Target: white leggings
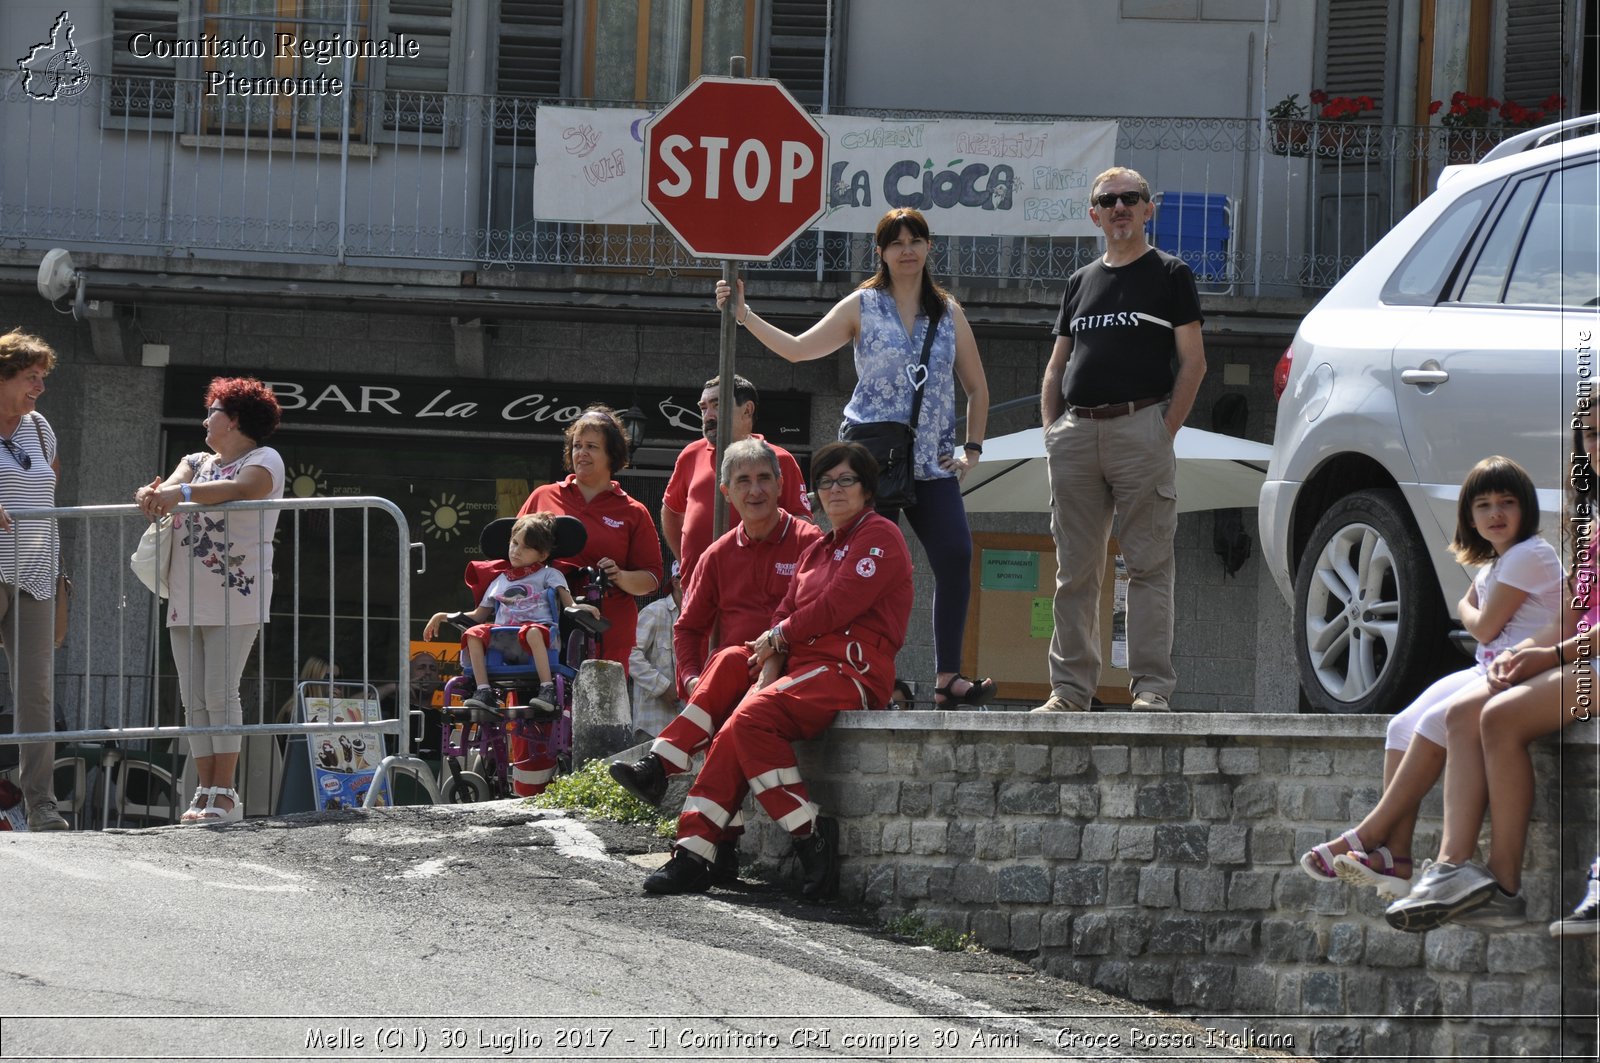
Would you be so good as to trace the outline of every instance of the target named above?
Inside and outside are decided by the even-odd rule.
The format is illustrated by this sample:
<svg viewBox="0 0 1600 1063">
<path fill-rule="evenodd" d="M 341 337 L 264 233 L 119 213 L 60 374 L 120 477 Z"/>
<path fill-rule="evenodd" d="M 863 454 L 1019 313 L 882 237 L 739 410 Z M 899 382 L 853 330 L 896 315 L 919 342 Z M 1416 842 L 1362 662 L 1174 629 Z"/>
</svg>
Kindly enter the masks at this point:
<svg viewBox="0 0 1600 1063">
<path fill-rule="evenodd" d="M 1482 666 L 1475 665 L 1439 679 L 1414 700 L 1412 704 L 1394 716 L 1387 726 L 1386 749 L 1403 751 L 1408 748 L 1415 734 L 1441 747 L 1446 746 L 1446 711 L 1453 697 L 1470 684 L 1485 678 L 1486 672 Z"/>
<path fill-rule="evenodd" d="M 243 724 L 243 716 L 239 688 L 245 664 L 257 633 L 257 625 L 222 626 L 175 626 L 168 628 L 181 698 L 189 725 L 199 727 Z M 241 752 L 242 735 L 194 735 L 189 738 L 191 755 L 197 758 Z"/>
</svg>

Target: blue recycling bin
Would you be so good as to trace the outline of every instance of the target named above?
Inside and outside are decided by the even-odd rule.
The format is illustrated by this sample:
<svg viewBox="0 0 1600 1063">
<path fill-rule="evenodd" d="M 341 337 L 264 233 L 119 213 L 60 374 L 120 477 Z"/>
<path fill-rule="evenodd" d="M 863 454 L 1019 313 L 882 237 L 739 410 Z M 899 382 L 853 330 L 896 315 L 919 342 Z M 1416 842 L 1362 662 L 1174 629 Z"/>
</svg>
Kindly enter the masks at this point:
<svg viewBox="0 0 1600 1063">
<path fill-rule="evenodd" d="M 1154 222 L 1154 244 L 1160 249 L 1176 255 L 1189 265 L 1198 279 L 1218 281 L 1227 279 L 1227 245 L 1231 235 L 1228 200 L 1225 194 L 1173 192 L 1163 193 Z"/>
</svg>

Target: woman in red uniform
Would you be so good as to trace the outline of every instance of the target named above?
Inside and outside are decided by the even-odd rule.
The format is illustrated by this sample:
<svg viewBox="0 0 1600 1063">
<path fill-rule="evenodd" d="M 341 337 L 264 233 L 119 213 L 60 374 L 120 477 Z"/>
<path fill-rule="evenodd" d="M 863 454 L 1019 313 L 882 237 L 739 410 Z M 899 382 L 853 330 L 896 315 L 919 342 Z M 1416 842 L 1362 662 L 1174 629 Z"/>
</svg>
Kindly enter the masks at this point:
<svg viewBox="0 0 1600 1063">
<path fill-rule="evenodd" d="M 564 480 L 535 488 L 517 514 L 541 511 L 573 516 L 583 523 L 588 536 L 582 552 L 554 563 L 572 583 L 574 570 L 591 566 L 604 573 L 610 585 L 599 607 L 612 626 L 601 638 L 599 657 L 626 665 L 636 638 L 638 610 L 634 595 L 650 595 L 660 586 L 663 570 L 658 533 L 647 508 L 627 494 L 611 477 L 629 463 L 628 443 L 622 424 L 611 408 L 593 405 L 566 428 L 564 465 L 571 473 Z M 574 596 L 580 596 L 581 586 L 572 585 Z"/>
<path fill-rule="evenodd" d="M 695 690 L 691 706 L 720 719 L 730 698 L 739 704 L 716 734 L 681 816 L 671 861 L 644 881 L 645 891 L 664 894 L 705 890 L 710 884 L 718 845 L 748 792 L 753 792 L 769 817 L 792 834 L 804 872 L 803 895 L 816 900 L 831 894 L 838 872 L 837 824 L 820 816 L 797 769 L 792 742 L 821 735 L 839 712 L 887 705 L 895 679 L 895 657 L 904 642 L 913 596 L 911 559 L 899 527 L 871 509 L 879 472 L 871 455 L 860 444 L 840 442 L 823 446 L 812 459 L 812 480 L 833 530 L 803 552 L 788 591 L 774 614 L 772 628 L 747 644 L 748 656 L 723 650 L 713 657 Z M 755 688 L 745 694 L 752 669 L 760 672 Z"/>
</svg>

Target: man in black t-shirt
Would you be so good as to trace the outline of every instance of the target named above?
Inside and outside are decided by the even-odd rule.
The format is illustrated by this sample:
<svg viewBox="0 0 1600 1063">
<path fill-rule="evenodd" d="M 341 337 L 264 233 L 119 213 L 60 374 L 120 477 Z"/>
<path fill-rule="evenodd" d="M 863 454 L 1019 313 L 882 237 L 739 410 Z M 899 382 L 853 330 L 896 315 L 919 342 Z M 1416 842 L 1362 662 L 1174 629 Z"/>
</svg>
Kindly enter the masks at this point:
<svg viewBox="0 0 1600 1063">
<path fill-rule="evenodd" d="M 1177 507 L 1173 439 L 1189 413 L 1205 370 L 1201 315 L 1192 272 L 1181 260 L 1151 247 L 1144 232 L 1152 213 L 1148 183 L 1135 171 L 1116 166 L 1098 176 L 1092 185 L 1090 217 L 1106 236 L 1106 254 L 1077 271 L 1069 281 L 1054 330 L 1057 338 L 1043 378 L 1041 399 L 1058 566 L 1049 661 L 1052 695 L 1036 712 L 1086 711 L 1097 687 L 1101 662 L 1099 608 L 1113 513 L 1129 577 L 1127 636 L 1134 709 L 1165 712 L 1177 680 L 1172 664 L 1174 553 Z"/>
</svg>

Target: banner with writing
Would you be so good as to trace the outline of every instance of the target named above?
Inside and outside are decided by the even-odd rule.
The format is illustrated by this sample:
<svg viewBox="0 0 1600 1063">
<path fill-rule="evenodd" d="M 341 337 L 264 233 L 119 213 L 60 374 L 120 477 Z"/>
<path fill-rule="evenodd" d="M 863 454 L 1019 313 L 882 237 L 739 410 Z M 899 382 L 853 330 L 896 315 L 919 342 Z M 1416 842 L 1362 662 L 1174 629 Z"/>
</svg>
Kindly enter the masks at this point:
<svg viewBox="0 0 1600 1063">
<path fill-rule="evenodd" d="M 879 218 L 890 208 L 913 207 L 925 213 L 936 236 L 1092 236 L 1098 233 L 1088 218 L 1089 181 L 1113 164 L 1116 139 L 1115 122 L 1000 122 L 979 118 L 906 119 L 817 116 L 830 138 L 829 207 L 818 227 L 831 231 L 871 232 Z M 541 221 L 650 225 L 655 220 L 642 204 L 643 172 L 642 130 L 652 113 L 641 109 L 542 107 L 538 111 L 534 211 Z"/>
</svg>

